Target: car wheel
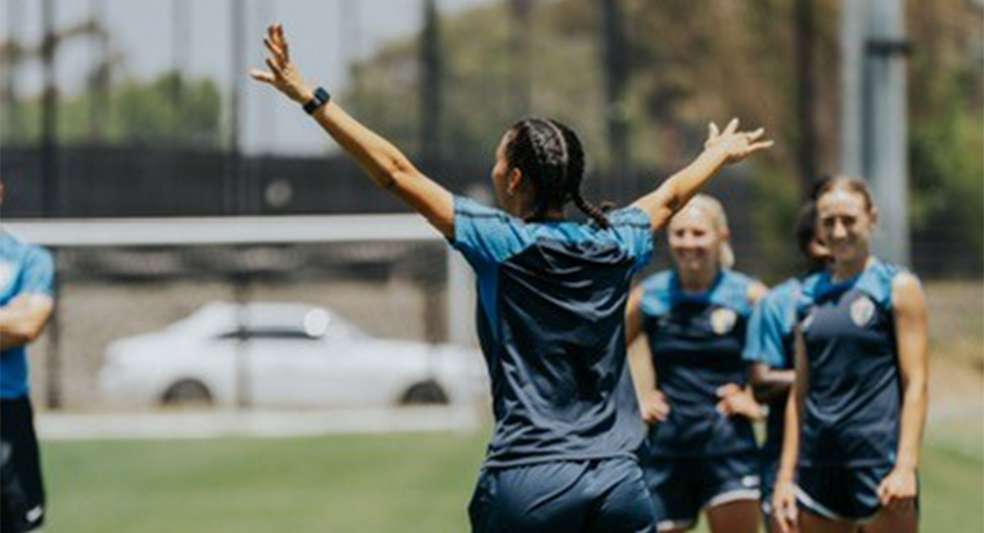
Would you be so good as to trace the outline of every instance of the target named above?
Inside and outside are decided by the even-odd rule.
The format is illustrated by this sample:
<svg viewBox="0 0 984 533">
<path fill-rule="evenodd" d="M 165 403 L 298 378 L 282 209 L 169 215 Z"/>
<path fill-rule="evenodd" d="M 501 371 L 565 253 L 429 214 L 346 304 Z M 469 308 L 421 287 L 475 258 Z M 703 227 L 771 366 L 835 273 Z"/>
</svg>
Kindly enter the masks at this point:
<svg viewBox="0 0 984 533">
<path fill-rule="evenodd" d="M 206 386 L 201 382 L 194 380 L 182 380 L 170 386 L 165 392 L 162 398 L 163 404 L 171 406 L 180 406 L 211 405 L 213 401 L 212 395 Z"/>
<path fill-rule="evenodd" d="M 401 404 L 406 405 L 424 405 L 447 404 L 449 401 L 448 397 L 444 390 L 436 383 L 432 381 L 419 383 L 412 386 L 405 392 L 401 400 Z"/>
</svg>

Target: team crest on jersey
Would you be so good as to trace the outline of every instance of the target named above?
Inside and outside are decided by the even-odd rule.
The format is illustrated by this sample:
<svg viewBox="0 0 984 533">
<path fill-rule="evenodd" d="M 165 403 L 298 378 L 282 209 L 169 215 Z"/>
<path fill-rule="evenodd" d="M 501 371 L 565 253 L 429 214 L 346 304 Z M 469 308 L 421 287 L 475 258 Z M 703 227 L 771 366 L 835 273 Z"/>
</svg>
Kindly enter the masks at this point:
<svg viewBox="0 0 984 533">
<path fill-rule="evenodd" d="M 710 318 L 712 329 L 716 334 L 721 335 L 728 333 L 733 329 L 737 320 L 737 314 L 733 310 L 726 308 L 719 308 L 712 312 Z"/>
<path fill-rule="evenodd" d="M 862 327 L 866 326 L 873 316 L 875 311 L 874 303 L 866 296 L 861 296 L 853 302 L 850 307 L 850 315 L 852 320 L 858 327 Z"/>
</svg>

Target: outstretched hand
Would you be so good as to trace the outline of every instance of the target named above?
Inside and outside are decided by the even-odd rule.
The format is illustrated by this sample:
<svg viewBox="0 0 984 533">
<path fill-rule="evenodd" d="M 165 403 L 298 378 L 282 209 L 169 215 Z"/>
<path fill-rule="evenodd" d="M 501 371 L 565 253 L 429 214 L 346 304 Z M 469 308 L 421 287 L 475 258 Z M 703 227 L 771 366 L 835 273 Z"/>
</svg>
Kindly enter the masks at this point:
<svg viewBox="0 0 984 533">
<path fill-rule="evenodd" d="M 754 131 L 738 131 L 739 120 L 733 117 L 722 133 L 714 122 L 709 123 L 709 133 L 705 145 L 705 150 L 712 151 L 719 151 L 725 156 L 728 163 L 737 163 L 755 152 L 769 148 L 775 143 L 771 140 L 761 140 L 765 128 L 760 128 Z"/>
<path fill-rule="evenodd" d="M 290 60 L 289 47 L 284 34 L 282 25 L 276 24 L 268 27 L 264 43 L 270 54 L 266 61 L 269 71 L 258 69 L 251 69 L 249 74 L 253 79 L 271 85 L 290 99 L 302 104 L 312 99 L 313 92 L 306 84 L 297 68 Z"/>
</svg>

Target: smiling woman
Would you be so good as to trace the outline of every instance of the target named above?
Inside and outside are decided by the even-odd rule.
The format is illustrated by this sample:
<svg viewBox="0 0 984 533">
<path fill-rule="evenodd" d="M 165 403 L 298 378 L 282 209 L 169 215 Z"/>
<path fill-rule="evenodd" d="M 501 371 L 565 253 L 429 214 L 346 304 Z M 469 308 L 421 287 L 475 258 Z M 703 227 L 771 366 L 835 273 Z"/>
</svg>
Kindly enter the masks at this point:
<svg viewBox="0 0 984 533">
<path fill-rule="evenodd" d="M 715 198 L 698 194 L 670 221 L 667 233 L 675 268 L 651 275 L 634 290 L 627 311 L 628 343 L 643 335 L 649 348 L 631 351 L 630 362 L 643 420 L 650 425 L 648 435 L 638 454 L 660 520 L 659 531 L 684 531 L 693 527 L 704 509 L 712 532 L 747 533 L 757 532 L 759 487 L 757 450 L 751 422 L 762 415 L 746 384 L 746 364 L 742 359 L 747 321 L 754 304 L 766 291 L 762 284 L 731 269 L 735 258 L 729 244 L 730 233 L 723 207 Z"/>
<path fill-rule="evenodd" d="M 825 183 L 818 192 L 816 206 L 819 237 L 828 247 L 831 258 L 828 269 L 805 279 L 797 308 L 796 351 L 796 378 L 787 407 L 785 435 L 779 476 L 773 500 L 784 530 L 799 524 L 805 533 L 852 530 L 861 524 L 870 533 L 913 532 L 917 530 L 917 471 L 927 408 L 927 307 L 920 283 L 914 275 L 870 255 L 870 240 L 878 218 L 865 182 L 840 176 Z M 797 501 L 806 511 L 797 514 Z"/>
</svg>

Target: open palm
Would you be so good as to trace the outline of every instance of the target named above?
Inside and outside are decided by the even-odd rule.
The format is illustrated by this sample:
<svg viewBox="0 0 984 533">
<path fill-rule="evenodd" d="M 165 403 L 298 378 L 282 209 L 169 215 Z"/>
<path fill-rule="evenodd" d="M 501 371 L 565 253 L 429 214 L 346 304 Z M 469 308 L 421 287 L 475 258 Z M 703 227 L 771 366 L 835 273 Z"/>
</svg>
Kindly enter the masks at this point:
<svg viewBox="0 0 984 533">
<path fill-rule="evenodd" d="M 307 86 L 297 68 L 290 60 L 289 47 L 283 31 L 283 25 L 277 24 L 268 27 L 267 35 L 264 39 L 264 43 L 270 54 L 266 61 L 269 71 L 254 69 L 250 70 L 250 76 L 254 79 L 271 85 L 290 99 L 302 104 L 312 99 L 312 90 Z"/>
<path fill-rule="evenodd" d="M 709 123 L 709 134 L 704 146 L 706 150 L 720 150 L 726 157 L 728 163 L 735 163 L 744 159 L 753 153 L 773 146 L 774 140 L 760 140 L 764 132 L 764 127 L 750 132 L 738 131 L 739 119 L 733 118 L 726 127 L 724 131 L 720 131 L 714 122 Z"/>
</svg>

